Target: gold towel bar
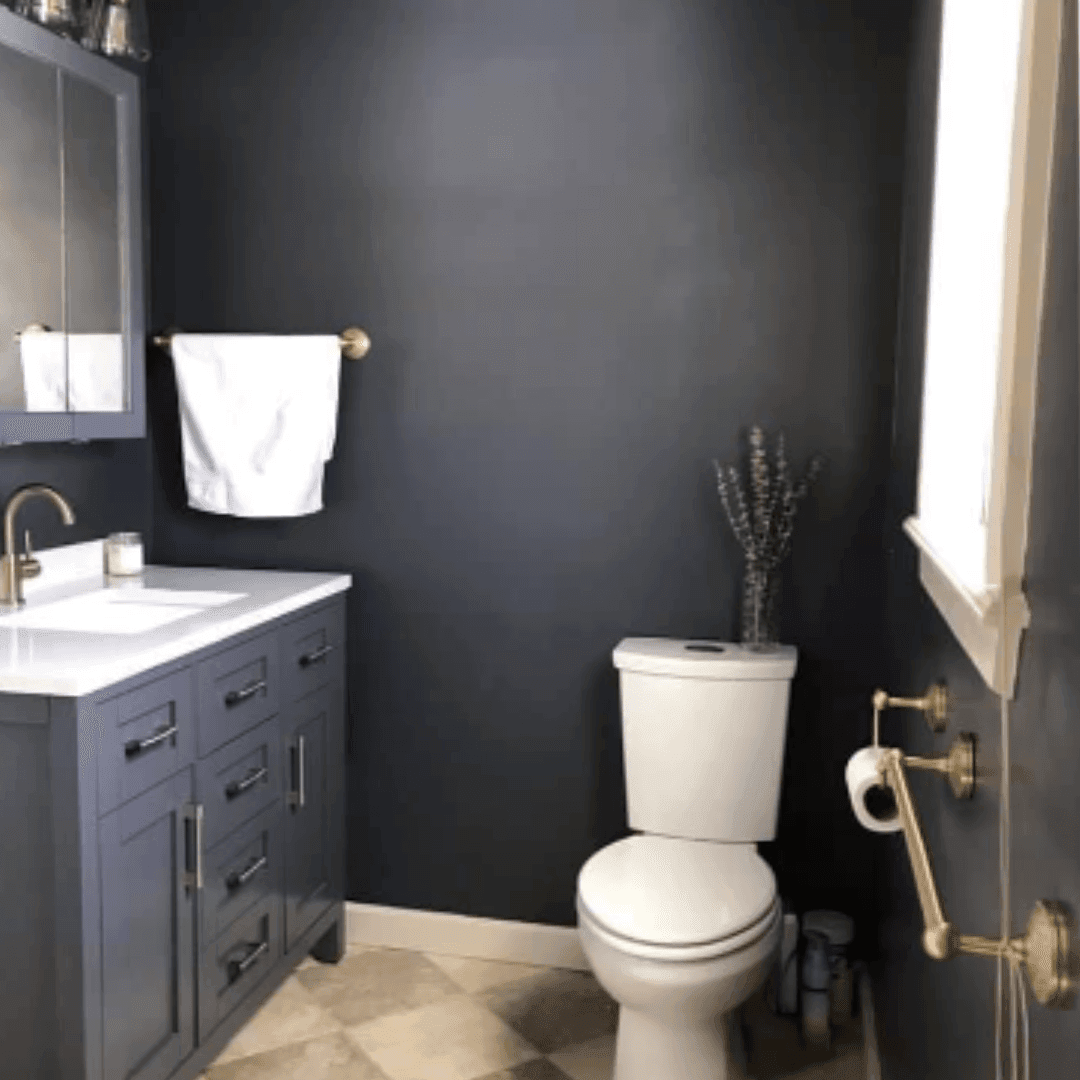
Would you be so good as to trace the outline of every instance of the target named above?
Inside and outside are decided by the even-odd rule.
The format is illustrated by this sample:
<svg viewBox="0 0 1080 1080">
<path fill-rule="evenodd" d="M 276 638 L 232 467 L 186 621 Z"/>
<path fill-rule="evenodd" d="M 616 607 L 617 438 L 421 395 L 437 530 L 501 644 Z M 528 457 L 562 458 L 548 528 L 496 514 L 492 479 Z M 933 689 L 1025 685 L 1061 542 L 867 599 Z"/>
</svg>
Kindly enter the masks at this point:
<svg viewBox="0 0 1080 1080">
<path fill-rule="evenodd" d="M 931 958 L 945 960 L 959 954 L 1014 957 L 1024 966 L 1036 998 L 1040 1003 L 1051 1007 L 1068 1008 L 1075 1000 L 1080 973 L 1072 939 L 1072 916 L 1064 906 L 1054 901 L 1041 900 L 1037 902 L 1024 935 L 1006 941 L 988 936 L 959 934 L 946 916 L 936 884 L 929 853 L 923 835 L 917 810 L 907 782 L 905 764 L 917 764 L 896 748 L 888 748 L 882 762 L 882 778 L 894 794 L 924 922 L 923 948 Z"/>
<path fill-rule="evenodd" d="M 45 333 L 49 332 L 49 328 L 43 324 L 39 323 L 30 323 L 21 331 L 17 331 L 13 334 L 13 338 L 16 342 L 20 341 L 24 334 L 39 333 Z"/>
<path fill-rule="evenodd" d="M 347 359 L 354 360 L 362 359 L 369 351 L 371 347 L 371 341 L 368 335 L 361 329 L 357 327 L 349 327 L 340 333 L 338 338 L 342 353 Z M 153 343 L 164 350 L 169 351 L 173 334 L 179 332 L 173 328 L 161 334 L 153 336 Z"/>
</svg>

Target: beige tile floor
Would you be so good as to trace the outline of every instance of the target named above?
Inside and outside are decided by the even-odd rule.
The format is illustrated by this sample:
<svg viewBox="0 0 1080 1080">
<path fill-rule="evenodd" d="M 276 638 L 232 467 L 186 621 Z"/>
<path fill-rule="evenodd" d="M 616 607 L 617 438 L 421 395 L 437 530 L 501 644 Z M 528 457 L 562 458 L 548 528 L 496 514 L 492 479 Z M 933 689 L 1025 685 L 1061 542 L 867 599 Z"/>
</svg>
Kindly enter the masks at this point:
<svg viewBox="0 0 1080 1080">
<path fill-rule="evenodd" d="M 351 946 L 338 966 L 306 960 L 230 1043 L 204 1075 L 204 1080 L 611 1080 L 617 1007 L 588 973 L 401 950 Z M 803 1051 L 791 1020 L 775 1017 L 759 999 L 746 1006 L 753 1080 L 855 1080 L 860 1076 L 857 1040 L 850 1032 L 831 1053 Z"/>
</svg>

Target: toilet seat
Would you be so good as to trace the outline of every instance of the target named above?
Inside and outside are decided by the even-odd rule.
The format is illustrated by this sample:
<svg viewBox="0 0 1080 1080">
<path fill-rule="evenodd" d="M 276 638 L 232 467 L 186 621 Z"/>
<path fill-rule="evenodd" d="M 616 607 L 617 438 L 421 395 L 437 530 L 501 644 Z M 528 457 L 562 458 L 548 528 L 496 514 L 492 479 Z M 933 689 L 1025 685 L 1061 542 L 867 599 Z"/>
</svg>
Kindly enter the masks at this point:
<svg viewBox="0 0 1080 1080">
<path fill-rule="evenodd" d="M 695 961 L 711 961 L 735 954 L 754 945 L 778 926 L 782 916 L 782 908 L 778 899 L 761 921 L 728 939 L 699 946 L 659 946 L 619 936 L 597 922 L 584 907 L 579 896 L 577 902 L 577 911 L 580 929 L 585 930 L 618 952 L 629 957 L 669 964 L 689 963 Z"/>
<path fill-rule="evenodd" d="M 578 880 L 578 915 L 615 947 L 637 955 L 686 960 L 717 956 L 745 947 L 767 933 L 779 915 L 774 874 L 751 844 L 730 844 L 651 835 L 635 835 L 613 843 L 595 853 L 582 868 Z"/>
</svg>

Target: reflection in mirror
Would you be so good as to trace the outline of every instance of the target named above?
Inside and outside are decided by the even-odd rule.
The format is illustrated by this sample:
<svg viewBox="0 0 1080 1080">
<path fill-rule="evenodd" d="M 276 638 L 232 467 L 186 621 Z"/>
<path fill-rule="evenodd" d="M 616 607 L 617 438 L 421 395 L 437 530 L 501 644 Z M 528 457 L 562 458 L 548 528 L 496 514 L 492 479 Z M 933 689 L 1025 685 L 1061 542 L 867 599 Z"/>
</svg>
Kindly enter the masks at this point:
<svg viewBox="0 0 1080 1080">
<path fill-rule="evenodd" d="M 0 0 L 0 447 L 27 442 L 141 437 L 145 434 L 144 333 L 139 79 L 133 73 L 11 12 L 7 0 Z"/>
<path fill-rule="evenodd" d="M 126 409 L 121 300 L 122 290 L 119 219 L 117 106 L 112 94 L 65 71 L 62 76 L 64 202 L 68 407 L 75 412 L 117 412 Z"/>
<path fill-rule="evenodd" d="M 63 325 L 60 154 L 57 100 L 57 72 L 52 65 L 6 48 L 0 66 L 0 411 L 19 411 L 27 407 L 21 368 L 18 334 L 30 324 L 40 323 L 57 329 Z M 65 396 L 63 361 L 58 372 L 61 401 Z"/>
</svg>

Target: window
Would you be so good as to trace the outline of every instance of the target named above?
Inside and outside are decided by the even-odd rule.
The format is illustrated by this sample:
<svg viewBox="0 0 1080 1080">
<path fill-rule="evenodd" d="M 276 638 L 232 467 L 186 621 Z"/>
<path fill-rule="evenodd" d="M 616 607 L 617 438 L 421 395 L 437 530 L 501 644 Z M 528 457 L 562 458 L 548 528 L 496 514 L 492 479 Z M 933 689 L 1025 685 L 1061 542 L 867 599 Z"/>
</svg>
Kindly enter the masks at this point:
<svg viewBox="0 0 1080 1080">
<path fill-rule="evenodd" d="M 1056 90 L 1063 0 L 945 0 L 943 10 L 917 514 L 905 521 L 905 530 L 920 549 L 920 579 L 992 690 L 1012 697 L 1020 635 L 1030 619 L 1021 584 L 1026 546 L 1039 329 L 1046 258 Z"/>
</svg>

